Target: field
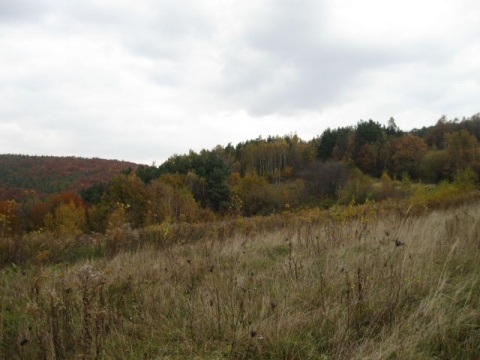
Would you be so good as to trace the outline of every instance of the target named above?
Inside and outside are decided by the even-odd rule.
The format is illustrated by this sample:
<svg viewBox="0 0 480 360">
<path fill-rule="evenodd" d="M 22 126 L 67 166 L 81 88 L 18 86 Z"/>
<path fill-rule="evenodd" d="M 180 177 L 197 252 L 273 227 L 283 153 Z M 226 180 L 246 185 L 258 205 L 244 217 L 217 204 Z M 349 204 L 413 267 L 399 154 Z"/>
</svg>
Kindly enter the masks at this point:
<svg viewBox="0 0 480 360">
<path fill-rule="evenodd" d="M 100 236 L 52 239 L 38 233 L 3 244 L 4 265 L 0 273 L 0 359 L 406 359 L 479 359 L 480 353 L 480 201 L 416 213 L 410 209 L 390 210 L 377 204 L 299 214 L 285 214 L 263 219 L 252 219 L 187 229 L 161 226 L 141 231 L 122 229 Z M 19 260 L 16 264 L 7 264 L 8 251 Z M 49 240 L 55 247 L 41 247 Z"/>
</svg>

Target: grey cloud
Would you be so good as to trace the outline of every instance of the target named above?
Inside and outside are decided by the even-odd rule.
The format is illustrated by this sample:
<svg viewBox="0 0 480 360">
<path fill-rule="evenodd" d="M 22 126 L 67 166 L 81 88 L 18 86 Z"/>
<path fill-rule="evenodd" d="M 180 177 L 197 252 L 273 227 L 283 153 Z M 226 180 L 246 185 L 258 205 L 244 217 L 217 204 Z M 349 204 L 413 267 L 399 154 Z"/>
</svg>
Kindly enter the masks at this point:
<svg viewBox="0 0 480 360">
<path fill-rule="evenodd" d="M 65 33 L 108 33 L 113 34 L 128 49 L 133 53 L 152 58 L 178 58 L 187 51 L 187 39 L 199 39 L 211 37 L 215 31 L 215 26 L 211 20 L 209 12 L 194 1 L 183 2 L 169 1 L 148 1 L 112 4 L 90 0 L 72 0 L 59 2 L 52 0 L 0 0 L 0 21 L 18 21 L 23 20 L 35 23 L 45 19 L 47 15 L 54 15 L 59 22 L 49 30 Z"/>
<path fill-rule="evenodd" d="M 338 100 L 343 90 L 349 85 L 356 74 L 366 67 L 385 60 L 389 56 L 381 52 L 335 44 L 325 40 L 321 3 L 310 1 L 295 2 L 284 0 L 279 3 L 271 4 L 270 8 L 258 16 L 257 21 L 251 25 L 240 43 L 243 48 L 232 48 L 227 51 L 223 71 L 224 83 L 220 84 L 219 92 L 226 93 L 231 101 L 239 104 L 255 115 L 265 115 L 271 113 L 288 113 L 310 109 L 314 110 L 329 102 Z M 277 84 L 270 88 L 269 84 Z"/>
<path fill-rule="evenodd" d="M 45 0 L 32 1 L 30 0 L 0 0 L 0 21 L 4 22 L 27 21 L 31 21 L 40 20 L 44 14 L 48 12 L 49 6 L 49 1 Z"/>
<path fill-rule="evenodd" d="M 107 32 L 115 34 L 119 42 L 129 51 L 133 54 L 155 59 L 165 58 L 179 60 L 188 50 L 188 39 L 199 39 L 211 36 L 215 30 L 208 18 L 208 14 L 199 7 L 194 1 L 186 3 L 182 2 L 144 2 L 136 6 L 134 2 L 127 7 L 102 6 L 93 1 L 89 3 L 77 1 L 74 6 L 69 6 L 67 14 L 71 21 L 83 27 L 87 25 L 101 32 Z"/>
<path fill-rule="evenodd" d="M 328 35 L 322 2 L 306 0 L 299 1 L 283 0 L 279 2 L 272 3 L 255 17 L 255 21 L 249 25 L 244 37 L 230 47 L 226 47 L 222 74 L 223 78 L 217 89 L 218 93 L 225 94 L 231 102 L 243 107 L 253 115 L 264 115 L 272 113 L 290 114 L 299 111 L 318 111 L 325 105 L 341 102 L 358 82 L 359 76 L 370 69 L 386 67 L 392 64 L 420 61 L 438 63 L 448 58 L 448 47 L 437 44 L 411 44 L 407 47 L 398 47 L 398 43 L 390 46 L 371 46 L 354 44 L 331 39 Z"/>
<path fill-rule="evenodd" d="M 3 132 L 2 149 L 35 152 L 131 159 L 153 158 L 160 161 L 172 154 L 231 141 L 234 135 L 239 142 L 262 133 L 267 135 L 281 131 L 302 131 L 308 124 L 309 134 L 320 130 L 325 121 L 360 117 L 380 120 L 413 107 L 412 118 L 432 107 L 441 114 L 469 115 L 478 95 L 478 63 L 478 45 L 467 52 L 460 51 L 468 41 L 469 26 L 460 34 L 454 33 L 451 40 L 435 33 L 420 39 L 398 36 L 401 30 L 397 28 L 376 37 L 374 42 L 363 41 L 364 33 L 368 34 L 369 27 L 358 37 L 332 29 L 327 6 L 336 0 L 247 0 L 240 2 L 201 0 L 172 1 L 20 0 L 0 0 L 0 63 L 0 126 Z M 364 19 L 376 21 L 369 8 Z M 470 36 L 478 40 L 476 26 Z M 453 19 L 452 24 L 457 25 L 461 20 Z M 457 53 L 457 62 L 450 62 Z"/>
</svg>

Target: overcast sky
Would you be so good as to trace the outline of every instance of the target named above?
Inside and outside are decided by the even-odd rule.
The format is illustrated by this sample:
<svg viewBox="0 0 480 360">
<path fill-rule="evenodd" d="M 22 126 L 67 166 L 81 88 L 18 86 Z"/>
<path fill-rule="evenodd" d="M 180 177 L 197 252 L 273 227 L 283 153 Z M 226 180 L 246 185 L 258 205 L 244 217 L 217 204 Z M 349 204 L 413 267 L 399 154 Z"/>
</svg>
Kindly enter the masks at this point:
<svg viewBox="0 0 480 360">
<path fill-rule="evenodd" d="M 239 142 L 263 136 L 296 133 L 304 140 L 311 140 L 326 129 L 356 124 L 360 120 L 372 119 L 385 125 L 392 115 L 403 130 L 432 125 L 444 114 L 448 119 L 468 117 L 480 111 L 480 0 L 182 0 L 0 0 L 0 153 L 93 157 L 159 164 L 172 155 Z"/>
</svg>

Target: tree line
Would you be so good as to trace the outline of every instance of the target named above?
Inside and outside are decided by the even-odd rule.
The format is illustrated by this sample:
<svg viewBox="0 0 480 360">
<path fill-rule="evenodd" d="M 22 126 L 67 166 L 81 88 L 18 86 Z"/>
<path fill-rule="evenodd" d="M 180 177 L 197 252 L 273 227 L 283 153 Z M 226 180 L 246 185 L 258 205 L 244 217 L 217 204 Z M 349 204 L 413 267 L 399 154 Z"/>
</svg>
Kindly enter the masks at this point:
<svg viewBox="0 0 480 360">
<path fill-rule="evenodd" d="M 72 234 L 86 232 L 105 232 L 120 226 L 136 228 L 174 222 L 204 222 L 227 216 L 248 216 L 263 215 L 311 206 L 328 206 L 340 202 L 347 203 L 353 199 L 357 202 L 365 201 L 372 193 L 380 198 L 387 194 L 374 191 L 375 178 L 385 191 L 390 185 L 389 197 L 393 195 L 391 183 L 396 180 L 406 182 L 413 181 L 432 184 L 453 180 L 461 172 L 475 180 L 480 172 L 478 142 L 480 138 L 480 114 L 468 118 L 451 120 L 442 117 L 435 125 L 407 132 L 400 130 L 392 117 L 386 126 L 372 120 L 358 122 L 355 126 L 327 129 L 319 136 L 309 141 L 302 140 L 295 134 L 249 140 L 236 145 L 218 146 L 213 149 L 173 156 L 158 166 L 139 166 L 135 169 L 128 169 L 108 182 L 99 182 L 76 193 L 63 193 L 41 200 L 32 195 L 26 196 L 20 201 L 4 201 L 0 203 L 0 236 L 43 230 Z"/>
</svg>

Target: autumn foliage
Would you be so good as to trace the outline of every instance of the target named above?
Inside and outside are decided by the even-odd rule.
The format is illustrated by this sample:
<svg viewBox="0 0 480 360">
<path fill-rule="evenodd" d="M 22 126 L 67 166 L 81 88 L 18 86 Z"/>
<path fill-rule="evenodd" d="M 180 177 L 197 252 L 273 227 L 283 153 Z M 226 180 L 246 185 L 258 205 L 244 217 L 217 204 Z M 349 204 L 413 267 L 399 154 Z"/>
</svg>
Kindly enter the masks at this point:
<svg viewBox="0 0 480 360">
<path fill-rule="evenodd" d="M 0 202 L 0 359 L 200 358 L 259 359 L 477 359 L 480 355 L 479 249 L 478 238 L 480 231 L 478 177 L 480 173 L 478 145 L 480 121 L 478 115 L 462 121 L 439 120 L 435 126 L 403 133 L 391 118 L 387 127 L 372 121 L 361 121 L 355 126 L 325 131 L 321 136 L 307 142 L 294 135 L 260 138 L 244 143 L 173 156 L 159 166 L 140 165 L 119 171 L 74 190 L 65 185 L 45 191 L 52 177 L 35 178 L 39 191 L 23 188 L 23 183 L 2 179 L 2 194 L 16 194 Z M 64 168 L 63 175 L 76 171 Z"/>
<path fill-rule="evenodd" d="M 226 219 L 238 217 L 277 214 L 315 207 L 327 208 L 335 204 L 361 203 L 413 197 L 413 202 L 423 203 L 438 189 L 454 189 L 460 178 L 468 177 L 471 190 L 475 188 L 480 169 L 478 142 L 480 119 L 477 114 L 468 119 L 449 121 L 442 117 L 434 126 L 402 132 L 391 118 L 385 127 L 372 120 L 358 122 L 355 126 L 326 130 L 318 137 L 306 142 L 294 134 L 281 137 L 258 138 L 237 144 L 173 156 L 159 166 L 149 166 L 93 159 L 34 157 L 6 155 L 0 156 L 3 165 L 0 175 L 3 196 L 13 195 L 0 203 L 0 236 L 16 236 L 35 231 L 45 231 L 57 234 L 103 233 L 126 226 L 134 229 L 164 224 L 187 223 L 201 223 L 219 218 Z M 434 202 L 445 201 L 448 191 Z"/>
</svg>

